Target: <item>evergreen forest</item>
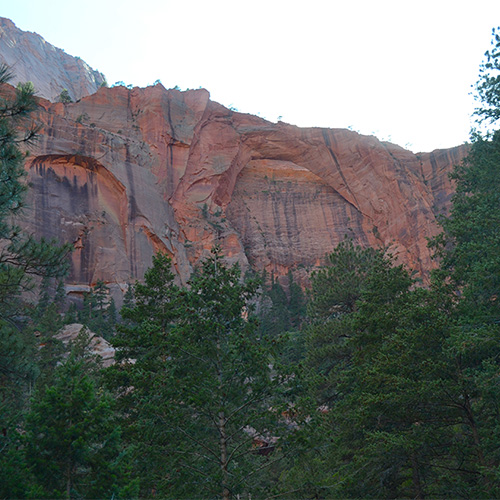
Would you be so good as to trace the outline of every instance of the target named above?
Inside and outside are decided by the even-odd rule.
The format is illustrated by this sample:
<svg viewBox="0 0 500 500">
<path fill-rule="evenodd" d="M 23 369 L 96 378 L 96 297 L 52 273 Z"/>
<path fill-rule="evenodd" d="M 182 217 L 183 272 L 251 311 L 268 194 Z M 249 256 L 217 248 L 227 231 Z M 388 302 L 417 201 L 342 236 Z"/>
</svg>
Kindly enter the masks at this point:
<svg viewBox="0 0 500 500">
<path fill-rule="evenodd" d="M 425 280 L 395 261 L 390 248 L 363 248 L 346 239 L 329 253 L 326 266 L 310 274 L 310 289 L 303 291 L 290 274 L 278 281 L 272 276 L 243 273 L 237 265 L 228 265 L 217 245 L 194 271 L 187 286 L 178 285 L 168 256 L 157 253 L 143 279 L 131 284 L 118 311 L 104 282 L 97 282 L 78 308 L 67 302 L 63 284 L 71 247 L 32 238 L 14 224 L 28 186 L 23 181 L 25 149 L 37 134 L 30 117 L 37 107 L 33 84 L 4 85 L 12 76 L 7 66 L 0 67 L 0 389 L 0 498 L 54 499 L 205 498 L 239 499 L 456 498 L 465 499 L 500 498 L 500 127 L 500 32 L 494 30 L 491 48 L 486 54 L 475 90 L 478 105 L 467 158 L 452 171 L 456 189 L 448 217 L 442 219 L 442 233 L 430 242 L 437 266 Z M 92 336 L 102 337 L 116 349 L 115 363 L 105 367 L 92 348 Z M 64 343 L 59 334 L 65 324 L 84 325 L 73 342 Z"/>
</svg>

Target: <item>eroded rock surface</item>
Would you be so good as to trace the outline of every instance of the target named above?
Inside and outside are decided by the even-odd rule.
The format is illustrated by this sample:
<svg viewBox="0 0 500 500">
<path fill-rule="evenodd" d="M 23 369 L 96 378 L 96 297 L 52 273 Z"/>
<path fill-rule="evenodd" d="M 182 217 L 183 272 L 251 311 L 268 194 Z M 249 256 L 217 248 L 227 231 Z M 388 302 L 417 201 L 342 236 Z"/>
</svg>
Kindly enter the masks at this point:
<svg viewBox="0 0 500 500">
<path fill-rule="evenodd" d="M 38 95 L 52 101 L 56 101 L 62 90 L 66 88 L 72 100 L 76 100 L 93 93 L 106 81 L 104 75 L 94 70 L 79 58 L 71 56 L 47 42 L 38 34 L 24 31 L 17 28 L 11 20 L 0 17 L 0 63 L 8 64 L 15 76 L 12 83 L 32 81 L 34 84 Z"/>
<path fill-rule="evenodd" d="M 103 338 L 88 330 L 86 332 L 89 342 L 88 346 L 91 353 L 99 357 L 103 367 L 109 367 L 115 363 L 115 350 L 110 343 Z M 75 323 L 66 325 L 53 337 L 62 342 L 69 353 L 72 344 L 76 341 L 82 330 L 86 328 L 84 325 Z"/>
<path fill-rule="evenodd" d="M 452 189 L 447 173 L 466 154 L 466 146 L 416 155 L 397 146 L 344 129 L 300 128 L 283 123 L 274 124 L 254 116 L 236 113 L 210 100 L 207 90 L 169 91 L 160 84 L 143 89 L 104 88 L 78 102 L 65 105 L 44 101 L 36 119 L 43 128 L 26 164 L 31 185 L 24 225 L 38 235 L 74 243 L 70 281 L 73 286 L 95 284 L 98 278 L 123 290 L 129 281 L 142 277 L 157 249 L 168 253 L 182 282 L 187 280 L 194 264 L 218 243 L 229 260 L 282 276 L 291 269 L 304 280 L 309 270 L 325 262 L 325 255 L 346 236 L 363 245 L 391 245 L 399 260 L 422 274 L 432 266 L 427 240 L 439 231 L 436 216 L 447 209 Z"/>
</svg>

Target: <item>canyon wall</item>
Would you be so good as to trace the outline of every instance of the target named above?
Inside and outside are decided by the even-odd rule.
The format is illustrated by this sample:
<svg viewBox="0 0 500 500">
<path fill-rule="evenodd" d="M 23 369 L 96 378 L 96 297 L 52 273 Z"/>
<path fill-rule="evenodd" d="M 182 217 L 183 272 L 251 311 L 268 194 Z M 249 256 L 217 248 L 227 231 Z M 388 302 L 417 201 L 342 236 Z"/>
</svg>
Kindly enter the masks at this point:
<svg viewBox="0 0 500 500">
<path fill-rule="evenodd" d="M 105 82 L 105 76 L 89 67 L 82 59 L 69 55 L 61 49 L 55 47 L 46 41 L 38 34 L 19 30 L 11 20 L 0 17 L 0 63 L 9 65 L 14 76 L 12 83 L 32 81 L 37 91 L 37 95 L 52 101 L 57 101 L 62 90 L 66 88 L 72 100 L 77 100 L 93 93 Z"/>
<path fill-rule="evenodd" d="M 78 292 L 100 279 L 123 290 L 127 282 L 142 277 L 156 251 L 168 252 L 182 283 L 187 280 L 194 265 L 218 243 L 229 261 L 283 277 L 290 268 L 304 284 L 310 271 L 325 262 L 325 255 L 347 236 L 363 246 L 391 245 L 397 259 L 423 275 L 433 266 L 426 239 L 438 233 L 437 215 L 447 210 L 453 188 L 447 175 L 466 153 L 466 146 L 415 155 L 401 147 L 344 129 L 300 128 L 280 122 L 275 124 L 254 116 L 234 112 L 210 100 L 207 90 L 167 90 L 160 84 L 145 89 L 120 87 L 103 88 L 73 104 L 52 103 L 42 100 L 36 120 L 41 127 L 38 141 L 32 148 L 26 164 L 30 186 L 23 224 L 30 232 L 74 244 L 68 288 Z"/>
</svg>

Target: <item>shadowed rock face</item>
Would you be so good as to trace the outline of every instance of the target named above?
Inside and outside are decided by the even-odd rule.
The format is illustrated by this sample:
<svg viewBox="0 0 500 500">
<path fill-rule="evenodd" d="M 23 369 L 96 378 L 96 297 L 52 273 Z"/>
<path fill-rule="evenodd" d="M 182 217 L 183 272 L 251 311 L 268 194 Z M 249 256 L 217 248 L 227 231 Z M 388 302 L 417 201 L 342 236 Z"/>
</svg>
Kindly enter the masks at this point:
<svg viewBox="0 0 500 500">
<path fill-rule="evenodd" d="M 309 270 L 324 263 L 325 255 L 346 236 L 364 246 L 391 245 L 399 260 L 422 274 L 432 266 L 426 239 L 439 231 L 435 216 L 447 209 L 452 189 L 447 173 L 466 153 L 465 146 L 417 155 L 395 145 L 342 129 L 303 129 L 282 123 L 273 124 L 254 116 L 235 113 L 210 100 L 207 90 L 186 91 L 167 90 L 160 85 L 144 89 L 104 88 L 76 103 L 66 105 L 44 101 L 36 119 L 43 128 L 26 164 L 31 187 L 23 225 L 38 235 L 74 243 L 70 281 L 74 285 L 91 285 L 99 279 L 122 287 L 127 281 L 142 277 L 157 249 L 168 253 L 182 282 L 187 280 L 194 264 L 218 242 L 229 260 L 282 276 L 292 269 L 304 280 Z"/>
<path fill-rule="evenodd" d="M 53 46 L 36 33 L 26 32 L 17 28 L 13 22 L 8 19 L 0 17 L 0 63 L 5 63 L 9 65 L 14 75 L 13 83 L 32 81 L 37 91 L 37 95 L 52 101 L 56 100 L 65 87 L 68 91 L 70 96 L 74 101 L 93 93 L 106 81 L 104 75 L 92 69 L 81 59 L 68 55 L 63 50 Z"/>
</svg>

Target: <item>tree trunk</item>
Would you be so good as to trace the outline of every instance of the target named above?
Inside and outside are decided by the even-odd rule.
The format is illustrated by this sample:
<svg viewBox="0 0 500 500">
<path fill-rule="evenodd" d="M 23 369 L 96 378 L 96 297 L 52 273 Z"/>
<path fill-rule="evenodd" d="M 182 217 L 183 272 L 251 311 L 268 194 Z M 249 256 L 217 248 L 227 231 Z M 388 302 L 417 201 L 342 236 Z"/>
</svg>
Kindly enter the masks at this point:
<svg viewBox="0 0 500 500">
<path fill-rule="evenodd" d="M 66 496 L 67 500 L 71 500 L 71 496 L 72 480 L 71 482 L 72 476 L 71 470 L 72 468 L 71 463 L 70 463 L 67 468 L 66 475 Z"/>
<path fill-rule="evenodd" d="M 231 495 L 228 486 L 228 464 L 227 462 L 228 458 L 227 441 L 226 422 L 224 410 L 219 411 L 218 428 L 220 438 L 219 442 L 220 448 L 220 464 L 222 475 L 222 500 L 230 500 Z M 219 356 L 217 356 L 217 372 L 220 395 L 223 391 L 223 376 L 222 367 Z M 220 340 L 217 340 L 217 352 L 220 353 Z M 220 404 L 223 409 L 223 399 L 221 396 Z"/>
<path fill-rule="evenodd" d="M 411 457 L 410 458 L 412 470 L 413 481 L 415 492 L 415 500 L 421 500 L 425 498 L 424 493 L 421 486 L 419 470 L 418 463 L 416 458 L 415 453 L 411 453 Z"/>
<path fill-rule="evenodd" d="M 465 404 L 464 405 L 467 418 L 469 425 L 471 429 L 473 438 L 477 453 L 479 463 L 483 467 L 487 467 L 487 464 L 483 454 L 482 449 L 481 441 L 470 401 L 468 393 L 465 391 L 463 392 Z"/>
<path fill-rule="evenodd" d="M 222 500 L 230 500 L 230 492 L 227 486 L 228 484 L 227 455 L 227 442 L 226 425 L 225 416 L 222 410 L 219 414 L 219 420 L 220 446 L 220 462 L 222 474 Z"/>
</svg>

